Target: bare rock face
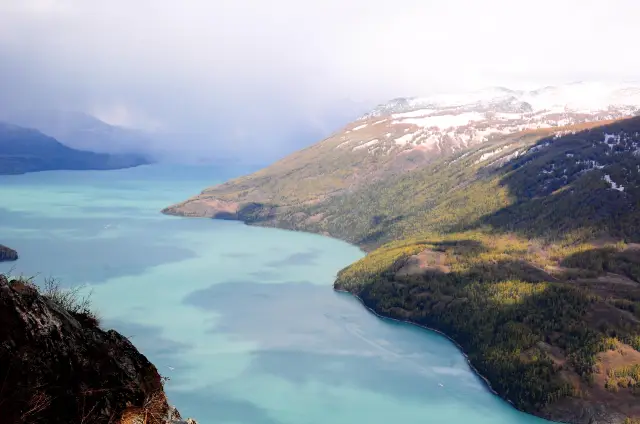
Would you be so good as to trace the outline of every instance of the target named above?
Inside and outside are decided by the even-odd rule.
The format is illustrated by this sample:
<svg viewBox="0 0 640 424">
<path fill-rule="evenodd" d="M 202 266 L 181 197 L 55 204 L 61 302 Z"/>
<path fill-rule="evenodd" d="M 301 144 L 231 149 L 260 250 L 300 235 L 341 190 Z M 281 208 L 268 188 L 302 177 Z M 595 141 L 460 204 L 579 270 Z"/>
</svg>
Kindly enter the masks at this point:
<svg viewBox="0 0 640 424">
<path fill-rule="evenodd" d="M 11 424 L 43 422 L 52 424 L 87 423 L 108 424 L 143 422 L 153 424 L 177 423 L 180 418 L 168 404 L 163 388 L 163 381 L 155 366 L 131 344 L 129 340 L 114 330 L 103 331 L 89 314 L 69 311 L 58 302 L 41 294 L 34 285 L 0 276 L 0 415 L 2 423 Z"/>
</svg>

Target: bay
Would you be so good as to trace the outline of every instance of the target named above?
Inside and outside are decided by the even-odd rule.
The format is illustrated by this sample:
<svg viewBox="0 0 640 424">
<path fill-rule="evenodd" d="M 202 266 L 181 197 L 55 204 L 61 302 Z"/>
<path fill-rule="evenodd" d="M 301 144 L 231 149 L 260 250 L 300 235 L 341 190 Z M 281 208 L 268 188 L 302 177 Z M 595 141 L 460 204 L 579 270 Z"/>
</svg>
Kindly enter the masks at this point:
<svg viewBox="0 0 640 424">
<path fill-rule="evenodd" d="M 332 284 L 338 270 L 363 256 L 359 249 L 339 241 L 315 235 L 246 226 L 236 222 L 176 218 L 160 215 L 159 210 L 233 174 L 206 167 L 158 165 L 115 171 L 44 172 L 17 176 L 0 176 L 0 242 L 19 251 L 20 261 L 0 264 L 0 271 L 36 277 L 37 282 L 51 275 L 67 286 L 86 285 L 105 328 L 114 328 L 129 338 L 169 379 L 166 392 L 185 416 L 196 417 L 201 424 L 386 424 L 390 422 L 466 424 L 540 424 L 548 422 L 520 412 L 489 392 L 482 380 L 472 372 L 461 352 L 442 335 L 405 324 L 375 317 L 350 295 L 333 292 Z"/>
</svg>

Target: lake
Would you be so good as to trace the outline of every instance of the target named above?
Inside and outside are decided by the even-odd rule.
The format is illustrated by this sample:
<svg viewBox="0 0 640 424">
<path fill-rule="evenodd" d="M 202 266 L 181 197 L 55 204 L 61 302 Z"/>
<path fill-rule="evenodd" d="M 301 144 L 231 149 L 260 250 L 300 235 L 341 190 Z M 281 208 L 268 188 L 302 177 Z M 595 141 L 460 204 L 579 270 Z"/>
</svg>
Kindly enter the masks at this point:
<svg viewBox="0 0 640 424">
<path fill-rule="evenodd" d="M 106 327 L 114 328 L 126 336 L 169 378 L 166 388 L 171 401 L 186 416 L 194 417 L 202 424 L 361 424 L 418 423 L 475 424 L 541 424 L 549 422 L 520 412 L 490 393 L 482 381 L 471 371 L 460 351 L 442 335 L 412 326 L 375 317 L 351 296 L 331 290 L 336 272 L 364 255 L 358 248 L 334 239 L 308 234 L 246 226 L 237 222 L 179 218 L 161 215 L 158 211 L 234 174 L 203 167 L 156 165 L 116 171 L 43 172 L 17 176 L 0 176 L 0 242 L 19 251 L 20 261 L 0 264 L 0 271 L 42 278 L 52 276 L 68 286 L 84 285 L 93 290 L 92 302 Z"/>
</svg>

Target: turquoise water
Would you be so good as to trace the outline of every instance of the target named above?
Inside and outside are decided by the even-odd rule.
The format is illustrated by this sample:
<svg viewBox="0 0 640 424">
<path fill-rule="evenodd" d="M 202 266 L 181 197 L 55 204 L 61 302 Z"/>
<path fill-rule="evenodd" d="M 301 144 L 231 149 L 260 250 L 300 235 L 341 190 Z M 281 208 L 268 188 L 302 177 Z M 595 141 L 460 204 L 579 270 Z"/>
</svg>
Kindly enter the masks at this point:
<svg viewBox="0 0 640 424">
<path fill-rule="evenodd" d="M 491 393 L 471 371 L 461 353 L 445 338 L 433 332 L 375 317 L 350 296 L 331 291 L 335 272 L 364 255 L 357 248 L 338 241 L 314 235 L 245 226 L 235 222 L 169 217 L 158 214 L 161 208 L 196 193 L 225 175 L 204 167 L 150 166 L 127 170 L 102 172 L 51 172 L 14 176 L 0 176 L 0 242 L 18 250 L 21 259 L 13 264 L 0 264 L 0 272 L 13 268 L 13 274 L 56 276 L 65 285 L 85 284 L 93 290 L 93 301 L 106 327 L 113 327 L 125 335 L 169 378 L 167 393 L 184 415 L 196 417 L 201 424 L 384 424 L 394 423 L 501 424 L 542 424 L 546 421 L 518 412 Z"/>
</svg>

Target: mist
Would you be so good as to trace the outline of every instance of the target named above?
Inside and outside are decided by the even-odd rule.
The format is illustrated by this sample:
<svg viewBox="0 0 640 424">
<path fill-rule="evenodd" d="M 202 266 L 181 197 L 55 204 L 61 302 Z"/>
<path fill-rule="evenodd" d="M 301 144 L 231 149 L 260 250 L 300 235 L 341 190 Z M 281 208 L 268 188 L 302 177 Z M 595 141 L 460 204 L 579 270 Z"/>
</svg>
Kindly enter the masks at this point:
<svg viewBox="0 0 640 424">
<path fill-rule="evenodd" d="M 168 158 L 176 154 L 205 158 L 220 156 L 269 161 L 330 134 L 371 107 L 390 98 L 475 89 L 495 85 L 524 88 L 583 80 L 622 81 L 636 78 L 640 73 L 640 56 L 635 54 L 632 44 L 639 34 L 636 20 L 640 13 L 640 3 L 634 0 L 590 2 L 566 0 L 528 2 L 457 0 L 444 1 L 412 0 L 381 1 L 205 0 L 178 1 L 166 0 L 109 1 L 77 0 L 2 0 L 0 10 L 0 112 L 37 109 L 82 111 L 111 124 L 150 132 L 153 143 L 144 146 Z"/>
</svg>

